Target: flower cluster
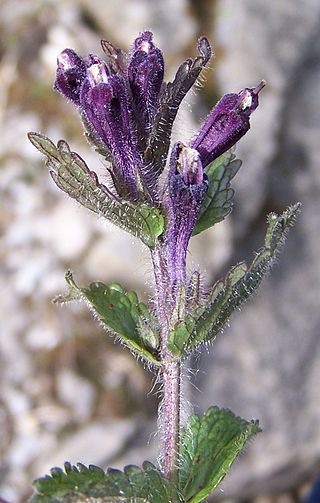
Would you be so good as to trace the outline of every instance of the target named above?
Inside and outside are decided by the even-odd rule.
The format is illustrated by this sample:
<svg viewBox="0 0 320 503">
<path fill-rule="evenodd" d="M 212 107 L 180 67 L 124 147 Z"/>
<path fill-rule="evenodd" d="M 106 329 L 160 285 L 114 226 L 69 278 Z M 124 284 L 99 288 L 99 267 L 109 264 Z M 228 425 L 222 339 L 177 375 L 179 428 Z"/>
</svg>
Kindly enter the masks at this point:
<svg viewBox="0 0 320 503">
<path fill-rule="evenodd" d="M 164 83 L 164 61 L 162 53 L 155 45 L 151 31 L 145 31 L 136 38 L 129 54 L 115 47 L 109 42 L 103 41 L 102 46 L 106 55 L 104 60 L 92 53 L 86 58 L 79 57 L 72 49 L 66 49 L 58 56 L 58 66 L 54 88 L 78 107 L 89 139 L 112 164 L 110 171 L 116 194 L 135 204 L 142 202 L 161 209 L 167 218 L 167 228 L 165 236 L 168 251 L 167 258 L 174 281 L 184 279 L 187 246 L 208 188 L 208 181 L 205 170 L 215 159 L 235 144 L 250 128 L 250 115 L 258 105 L 258 94 L 265 84 L 261 82 L 257 87 L 244 89 L 237 93 L 224 95 L 205 120 L 197 136 L 187 146 L 177 142 L 173 147 L 166 176 L 160 177 L 165 171 L 170 143 L 172 126 L 181 102 L 211 57 L 211 48 L 206 38 L 200 39 L 198 44 L 199 56 L 185 61 L 179 68 L 173 82 Z"/>
</svg>

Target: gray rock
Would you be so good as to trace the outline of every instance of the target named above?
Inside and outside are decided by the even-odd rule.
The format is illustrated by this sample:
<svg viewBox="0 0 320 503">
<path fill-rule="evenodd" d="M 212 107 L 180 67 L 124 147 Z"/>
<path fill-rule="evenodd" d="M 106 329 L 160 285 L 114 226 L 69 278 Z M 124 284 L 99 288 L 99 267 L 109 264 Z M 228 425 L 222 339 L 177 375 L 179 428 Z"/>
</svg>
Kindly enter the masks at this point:
<svg viewBox="0 0 320 503">
<path fill-rule="evenodd" d="M 219 3 L 220 15 L 218 38 L 226 54 L 218 69 L 224 88 L 230 90 L 253 84 L 263 76 L 269 81 L 269 89 L 261 99 L 261 106 L 252 123 L 252 130 L 240 144 L 238 152 L 244 163 L 237 180 L 236 207 L 232 216 L 236 236 L 234 252 L 230 264 L 240 259 L 249 259 L 253 250 L 262 245 L 265 215 L 272 210 L 281 211 L 286 205 L 298 201 L 303 203 L 302 213 L 295 228 L 291 232 L 281 260 L 262 288 L 261 293 L 232 320 L 231 328 L 218 338 L 210 355 L 204 354 L 199 365 L 207 367 L 207 374 L 199 385 L 203 392 L 199 400 L 201 410 L 212 402 L 229 408 L 246 418 L 259 417 L 264 431 L 253 443 L 238 463 L 224 485 L 224 496 L 253 497 L 259 492 L 278 491 L 294 487 L 315 473 L 320 463 L 319 427 L 320 405 L 317 384 L 320 380 L 319 299 L 320 265 L 319 253 L 320 175 L 319 165 L 320 151 L 319 134 L 320 112 L 320 44 L 319 39 L 320 3 L 310 0 L 304 3 L 303 10 L 299 1 L 240 2 L 229 0 Z"/>
<path fill-rule="evenodd" d="M 109 420 L 92 422 L 65 438 L 60 439 L 57 443 L 56 449 L 48 455 L 48 453 L 38 459 L 36 465 L 33 467 L 35 476 L 39 476 L 48 471 L 53 466 L 63 466 L 63 463 L 67 460 L 73 464 L 80 462 L 87 465 L 92 464 L 103 466 L 104 465 L 109 465 L 111 460 L 123 451 L 127 443 L 134 435 L 136 431 L 136 425 L 134 421 L 130 420 Z"/>
</svg>

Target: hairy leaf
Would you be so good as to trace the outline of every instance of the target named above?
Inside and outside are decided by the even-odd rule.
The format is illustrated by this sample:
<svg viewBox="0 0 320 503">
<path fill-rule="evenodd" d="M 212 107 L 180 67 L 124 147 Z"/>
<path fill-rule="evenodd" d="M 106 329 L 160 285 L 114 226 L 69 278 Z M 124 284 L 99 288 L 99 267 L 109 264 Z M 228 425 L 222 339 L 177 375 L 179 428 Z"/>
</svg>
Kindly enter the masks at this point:
<svg viewBox="0 0 320 503">
<path fill-rule="evenodd" d="M 206 66 L 212 55 L 212 51 L 208 41 L 205 37 L 199 38 L 198 47 L 199 55 L 194 59 L 188 59 L 180 65 L 173 81 L 166 84 L 161 95 L 159 108 L 155 116 L 154 123 L 145 157 L 147 162 L 152 164 L 159 175 L 164 168 L 167 155 L 169 149 L 172 127 L 180 105 L 182 101 L 199 76 L 202 69 Z"/>
<path fill-rule="evenodd" d="M 51 140 L 38 133 L 29 133 L 28 137 L 33 145 L 46 156 L 51 175 L 57 186 L 88 209 L 106 218 L 119 227 L 139 238 L 149 247 L 154 247 L 159 236 L 164 232 L 164 218 L 158 209 L 143 203 L 135 204 L 121 200 L 105 186 L 99 182 L 96 174 L 89 170 L 83 159 L 76 152 L 71 152 L 67 143 L 61 139 L 56 146 Z"/>
<path fill-rule="evenodd" d="M 173 354 L 186 356 L 201 343 L 212 341 L 225 325 L 234 311 L 257 290 L 263 278 L 272 267 L 276 255 L 284 241 L 285 236 L 288 230 L 294 223 L 300 208 L 299 202 L 285 211 L 282 215 L 270 214 L 268 218 L 268 226 L 264 246 L 257 254 L 249 267 L 243 262 L 233 267 L 227 275 L 224 281 L 219 281 L 214 285 L 206 302 L 187 315 L 184 320 L 178 322 L 168 338 L 168 347 Z"/>
<path fill-rule="evenodd" d="M 260 431 L 258 421 L 248 422 L 236 416 L 229 410 L 211 406 L 202 417 L 194 416 L 190 417 L 187 424 L 182 433 L 181 444 L 181 458 L 179 474 L 179 490 L 184 501 L 190 503 L 197 503 L 207 498 L 215 489 L 227 473 L 231 465 L 244 446 L 247 440 Z"/>
<path fill-rule="evenodd" d="M 209 180 L 209 185 L 207 194 L 202 204 L 199 217 L 193 233 L 194 236 L 211 227 L 215 224 L 223 220 L 232 210 L 232 202 L 234 190 L 230 188 L 230 182 L 236 174 L 241 166 L 241 161 L 237 159 L 231 150 L 223 154 L 207 167 L 205 170 Z"/>
<path fill-rule="evenodd" d="M 154 329 L 154 319 L 145 304 L 139 302 L 137 294 L 133 291 L 125 292 L 121 286 L 115 282 L 108 285 L 100 282 L 94 282 L 87 288 L 81 288 L 77 286 L 70 271 L 66 275 L 66 280 L 69 286 L 69 291 L 66 295 L 57 297 L 54 302 L 61 303 L 79 299 L 85 301 L 94 314 L 103 323 L 104 327 L 114 335 L 119 336 L 124 343 L 134 352 L 138 355 L 146 359 L 154 364 L 159 365 L 157 354 L 159 342 L 157 333 Z"/>
<path fill-rule="evenodd" d="M 91 465 L 87 467 L 79 463 L 75 466 L 65 462 L 65 471 L 59 468 L 53 468 L 50 475 L 36 480 L 33 484 L 36 492 L 30 503 L 75 503 L 80 502 L 95 503 L 167 503 L 174 500 L 174 490 L 169 483 L 151 463 L 144 462 L 142 468 L 132 465 L 125 467 L 123 472 L 109 468 L 105 473 L 101 468 Z"/>
</svg>

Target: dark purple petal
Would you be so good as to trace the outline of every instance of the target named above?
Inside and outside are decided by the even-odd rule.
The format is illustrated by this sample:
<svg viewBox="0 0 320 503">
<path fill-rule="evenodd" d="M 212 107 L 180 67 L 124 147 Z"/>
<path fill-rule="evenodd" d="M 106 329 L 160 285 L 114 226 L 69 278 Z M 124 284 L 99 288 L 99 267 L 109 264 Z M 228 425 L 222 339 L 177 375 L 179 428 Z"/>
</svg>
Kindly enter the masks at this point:
<svg viewBox="0 0 320 503">
<path fill-rule="evenodd" d="M 78 106 L 80 103 L 80 92 L 81 86 L 86 76 L 86 65 L 84 60 L 80 57 L 71 49 L 66 49 L 57 57 L 57 64 L 56 79 L 54 83 L 54 89 L 59 92 L 68 99 L 72 101 Z"/>
<path fill-rule="evenodd" d="M 87 119 L 105 145 L 112 156 L 115 164 L 114 176 L 117 180 L 119 186 L 133 198 L 137 197 L 136 179 L 137 171 L 141 166 L 142 161 L 136 148 L 135 137 L 131 122 L 126 86 L 122 77 L 115 75 L 109 75 L 108 70 L 105 64 L 102 62 L 91 65 L 87 70 L 87 78 L 82 87 L 80 100 L 83 111 Z"/>
<path fill-rule="evenodd" d="M 203 167 L 205 167 L 235 144 L 250 128 L 250 115 L 258 107 L 258 96 L 260 92 L 265 85 L 265 81 L 262 81 L 256 88 L 245 88 L 237 94 L 225 94 L 212 110 L 208 116 L 195 140 L 191 143 L 191 147 L 197 150 L 200 154 Z"/>
<path fill-rule="evenodd" d="M 208 184 L 206 176 L 203 171 L 199 153 L 194 149 L 185 146 L 181 143 L 177 143 L 174 147 L 170 160 L 168 198 L 169 222 L 166 237 L 169 253 L 168 259 L 169 269 L 173 283 L 177 284 L 177 280 L 184 281 L 185 277 L 186 256 L 188 244 L 199 214 L 200 208 L 208 188 Z"/>
<path fill-rule="evenodd" d="M 157 104 L 163 80 L 164 72 L 164 61 L 162 53 L 154 44 L 152 40 L 153 34 L 149 31 L 145 31 L 135 40 L 128 67 L 128 78 L 130 87 L 133 106 L 136 118 L 141 134 L 146 136 L 151 127 Z"/>
</svg>

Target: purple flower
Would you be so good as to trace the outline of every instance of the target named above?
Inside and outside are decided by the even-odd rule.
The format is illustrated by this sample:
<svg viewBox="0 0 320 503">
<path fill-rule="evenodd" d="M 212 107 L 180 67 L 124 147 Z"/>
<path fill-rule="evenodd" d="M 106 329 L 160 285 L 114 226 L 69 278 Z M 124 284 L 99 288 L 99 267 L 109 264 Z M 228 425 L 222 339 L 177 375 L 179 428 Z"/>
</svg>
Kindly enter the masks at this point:
<svg viewBox="0 0 320 503">
<path fill-rule="evenodd" d="M 61 93 L 64 96 L 72 101 L 78 106 L 80 103 L 80 94 L 81 86 L 86 77 L 86 62 L 81 58 L 71 49 L 66 49 L 57 57 L 57 66 L 56 79 L 54 85 L 54 89 Z"/>
<path fill-rule="evenodd" d="M 146 202 L 152 205 L 165 207 L 169 220 L 166 236 L 172 268 L 176 268 L 176 277 L 182 277 L 181 271 L 185 269 L 186 248 L 199 214 L 201 204 L 206 193 L 208 182 L 202 169 L 237 142 L 250 128 L 250 115 L 258 105 L 258 94 L 264 86 L 264 81 L 255 88 L 247 88 L 236 94 L 226 94 L 217 104 L 208 116 L 197 137 L 188 146 L 178 143 L 173 148 L 167 182 L 167 200 L 163 201 L 163 189 L 158 184 L 160 175 L 165 168 L 171 136 L 172 125 L 181 102 L 209 60 L 212 52 L 208 40 L 204 37 L 198 41 L 199 56 L 186 60 L 179 68 L 173 81 L 167 83 L 163 82 L 164 64 L 162 52 L 154 45 L 152 32 L 144 30 L 135 40 L 129 55 L 104 40 L 101 44 L 105 52 L 106 62 L 92 53 L 83 59 L 70 49 L 65 49 L 58 58 L 58 64 L 54 88 L 77 106 L 85 127 L 88 138 L 98 151 L 112 163 L 110 171 L 117 195 L 133 202 Z M 164 176 L 160 183 L 165 182 Z"/>
<path fill-rule="evenodd" d="M 111 175 L 118 194 L 133 201 L 140 199 L 159 205 L 157 178 L 152 170 L 152 162 L 144 160 L 144 151 L 156 108 L 163 79 L 164 65 L 162 53 L 155 46 L 152 40 L 153 36 L 151 32 L 145 31 L 135 40 L 130 57 L 126 57 L 124 52 L 103 41 L 103 47 L 107 52 L 107 64 L 97 56 L 91 54 L 85 59 L 81 58 L 72 49 L 65 49 L 59 56 L 54 88 L 68 99 L 78 106 L 89 139 L 97 149 L 112 161 Z"/>
<path fill-rule="evenodd" d="M 111 75 L 105 63 L 95 56 L 91 57 L 92 64 L 87 69 L 87 76 L 81 87 L 80 106 L 89 124 L 111 154 L 114 162 L 113 176 L 117 187 L 121 187 L 131 199 L 137 199 L 138 194 L 136 180 L 138 171 L 141 167 L 143 162 L 136 145 L 136 134 L 133 127 L 126 84 L 123 77 L 119 75 Z"/>
<path fill-rule="evenodd" d="M 225 94 L 211 111 L 203 125 L 198 135 L 190 145 L 199 152 L 203 166 L 205 167 L 235 144 L 250 128 L 250 115 L 258 107 L 258 96 L 260 92 L 265 85 L 265 81 L 262 81 L 256 88 L 246 88 L 242 90 L 237 94 Z"/>
<path fill-rule="evenodd" d="M 128 79 L 131 91 L 133 106 L 139 130 L 144 140 L 150 131 L 155 112 L 157 107 L 159 95 L 163 81 L 164 71 L 164 62 L 162 52 L 153 44 L 153 34 L 149 31 L 144 31 L 134 42 L 133 48 L 128 66 Z"/>
<path fill-rule="evenodd" d="M 168 199 L 167 203 L 169 216 L 169 220 L 166 238 L 168 249 L 168 263 L 173 285 L 177 284 L 177 281 L 185 282 L 186 260 L 186 256 L 188 244 L 199 214 L 200 208 L 208 189 L 208 183 L 206 175 L 203 173 L 203 169 L 199 153 L 195 149 L 185 146 L 181 143 L 176 143 L 173 148 L 170 161 L 169 172 L 169 176 Z"/>
</svg>

